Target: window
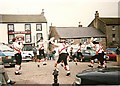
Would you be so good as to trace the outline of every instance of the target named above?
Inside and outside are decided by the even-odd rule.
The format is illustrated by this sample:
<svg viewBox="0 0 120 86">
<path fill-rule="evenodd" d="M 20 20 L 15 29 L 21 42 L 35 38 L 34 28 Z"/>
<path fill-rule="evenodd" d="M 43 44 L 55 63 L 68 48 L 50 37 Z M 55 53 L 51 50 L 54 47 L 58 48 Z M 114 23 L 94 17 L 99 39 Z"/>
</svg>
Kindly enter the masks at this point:
<svg viewBox="0 0 120 86">
<path fill-rule="evenodd" d="M 112 34 L 112 40 L 115 41 L 115 34 Z"/>
<path fill-rule="evenodd" d="M 43 37 L 42 34 L 42 33 L 37 33 L 36 35 L 36 39 L 37 41 L 41 39 L 39 38 Z"/>
<path fill-rule="evenodd" d="M 31 31 L 31 25 L 29 24 L 25 24 L 25 31 Z"/>
<path fill-rule="evenodd" d="M 73 44 L 74 43 L 74 39 L 67 39 L 67 41 L 69 44 Z"/>
<path fill-rule="evenodd" d="M 112 34 L 112 37 L 115 38 L 115 34 Z"/>
<path fill-rule="evenodd" d="M 25 34 L 25 41 L 26 43 L 30 43 L 31 41 L 31 35 L 29 34 Z"/>
<path fill-rule="evenodd" d="M 112 25 L 112 31 L 115 31 L 116 30 L 114 25 L 113 27 Z"/>
<path fill-rule="evenodd" d="M 36 24 L 36 31 L 42 31 L 42 24 Z"/>
<path fill-rule="evenodd" d="M 14 31 L 14 25 L 12 24 L 8 24 L 8 30 L 9 32 Z"/>
<path fill-rule="evenodd" d="M 87 38 L 81 38 L 81 43 L 87 42 Z"/>
<path fill-rule="evenodd" d="M 14 38 L 14 34 L 10 35 L 8 35 L 8 43 L 12 43 L 12 39 Z"/>
</svg>

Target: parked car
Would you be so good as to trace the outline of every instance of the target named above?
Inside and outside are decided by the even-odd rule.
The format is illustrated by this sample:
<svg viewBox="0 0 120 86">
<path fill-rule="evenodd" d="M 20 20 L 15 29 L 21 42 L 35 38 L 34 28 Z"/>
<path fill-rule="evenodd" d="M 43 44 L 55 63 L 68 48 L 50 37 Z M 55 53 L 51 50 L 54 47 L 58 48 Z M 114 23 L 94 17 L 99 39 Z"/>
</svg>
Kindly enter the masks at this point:
<svg viewBox="0 0 120 86">
<path fill-rule="evenodd" d="M 112 61 L 116 61 L 117 54 L 113 51 L 108 50 L 108 51 L 104 53 L 108 56 L 109 56 L 109 60 Z"/>
<path fill-rule="evenodd" d="M 90 61 L 91 57 L 95 55 L 95 51 L 88 45 L 86 47 L 81 50 L 83 51 L 81 51 L 84 57 L 83 61 Z M 75 52 L 77 51 L 78 47 L 77 45 L 73 46 L 72 45 L 73 49 L 74 57 L 78 57 L 77 56 Z M 108 56 L 105 54 L 104 56 L 105 60 L 109 60 L 109 56 Z M 98 62 L 98 59 L 93 60 L 96 62 Z M 69 48 L 68 47 L 68 49 L 69 49 Z"/>
<path fill-rule="evenodd" d="M 28 61 L 26 62 L 32 61 L 33 58 L 31 54 L 24 52 L 21 53 L 22 57 L 22 61 Z"/>
<path fill-rule="evenodd" d="M 4 66 L 15 66 L 16 62 L 14 55 L 14 50 L 10 48 L 10 47 L 5 44 L 0 44 L 0 56 L 2 57 L 2 61 Z"/>
<path fill-rule="evenodd" d="M 93 68 L 87 69 L 77 74 L 76 73 L 76 78 L 74 82 L 73 81 L 73 86 L 86 85 L 120 85 L 120 66 L 112 66 L 114 67 L 101 68 L 103 69 L 99 68 L 101 69 L 97 68 Z"/>
<path fill-rule="evenodd" d="M 23 47 L 22 52 L 22 61 L 31 61 L 32 60 L 34 56 L 33 51 L 33 46 L 27 45 Z"/>
</svg>

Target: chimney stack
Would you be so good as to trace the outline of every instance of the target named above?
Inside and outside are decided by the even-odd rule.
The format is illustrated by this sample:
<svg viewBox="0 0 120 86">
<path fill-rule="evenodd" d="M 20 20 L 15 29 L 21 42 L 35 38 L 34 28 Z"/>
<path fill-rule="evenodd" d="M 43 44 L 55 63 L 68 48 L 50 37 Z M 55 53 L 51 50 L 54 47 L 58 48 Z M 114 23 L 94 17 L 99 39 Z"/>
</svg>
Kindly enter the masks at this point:
<svg viewBox="0 0 120 86">
<path fill-rule="evenodd" d="M 97 12 L 96 10 L 95 17 L 96 18 L 100 17 L 99 16 L 98 10 Z"/>
<path fill-rule="evenodd" d="M 78 27 L 82 27 L 82 25 L 80 25 L 81 22 L 80 21 L 78 26 Z"/>
<path fill-rule="evenodd" d="M 42 9 L 41 15 L 44 15 L 44 9 Z"/>
</svg>

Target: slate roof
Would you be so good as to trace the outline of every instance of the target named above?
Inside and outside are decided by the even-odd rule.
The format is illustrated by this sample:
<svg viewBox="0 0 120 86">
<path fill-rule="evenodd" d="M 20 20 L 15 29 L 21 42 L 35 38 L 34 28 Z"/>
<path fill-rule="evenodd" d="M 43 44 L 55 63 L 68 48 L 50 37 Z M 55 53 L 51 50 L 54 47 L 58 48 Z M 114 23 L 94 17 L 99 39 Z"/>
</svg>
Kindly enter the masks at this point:
<svg viewBox="0 0 120 86">
<path fill-rule="evenodd" d="M 106 25 L 120 25 L 120 18 L 111 18 L 107 17 L 109 18 L 100 17 L 99 19 L 103 21 Z"/>
<path fill-rule="evenodd" d="M 0 14 L 0 23 L 47 23 L 47 21 L 44 15 L 40 14 L 34 15 L 27 15 L 21 14 L 23 15 L 11 14 Z"/>
<path fill-rule="evenodd" d="M 51 31 L 55 31 L 50 33 L 51 35 L 52 33 L 54 34 L 50 36 L 55 36 L 56 35 L 60 37 L 58 38 L 80 38 L 87 37 L 85 38 L 94 37 L 105 37 L 105 34 L 104 34 L 98 30 L 92 27 L 55 27 L 57 28 L 53 28 L 51 29 L 55 29 Z"/>
</svg>

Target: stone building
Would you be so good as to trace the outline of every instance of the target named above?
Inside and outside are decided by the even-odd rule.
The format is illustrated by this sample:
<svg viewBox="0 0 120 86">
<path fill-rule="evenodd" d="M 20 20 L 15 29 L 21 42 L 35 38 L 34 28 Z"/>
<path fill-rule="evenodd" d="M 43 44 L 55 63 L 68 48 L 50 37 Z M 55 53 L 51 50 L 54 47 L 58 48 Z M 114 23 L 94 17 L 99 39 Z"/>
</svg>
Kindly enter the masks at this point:
<svg viewBox="0 0 120 86">
<path fill-rule="evenodd" d="M 112 18 L 108 17 L 99 17 L 99 15 L 98 11 L 96 11 L 94 20 L 87 26 L 89 27 L 93 27 L 97 29 L 98 30 L 99 30 L 105 34 L 107 39 L 106 44 L 107 42 L 107 47 L 115 47 L 120 46 L 120 19 L 118 16 L 117 18 L 111 17 Z"/>
</svg>

